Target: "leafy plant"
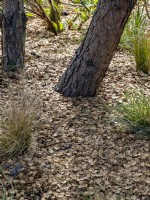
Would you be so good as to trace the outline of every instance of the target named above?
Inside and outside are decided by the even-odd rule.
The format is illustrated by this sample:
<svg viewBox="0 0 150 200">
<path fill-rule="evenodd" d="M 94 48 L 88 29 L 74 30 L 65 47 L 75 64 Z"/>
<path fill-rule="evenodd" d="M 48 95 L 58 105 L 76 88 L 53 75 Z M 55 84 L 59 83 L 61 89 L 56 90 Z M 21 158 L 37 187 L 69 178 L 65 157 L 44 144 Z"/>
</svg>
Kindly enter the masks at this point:
<svg viewBox="0 0 150 200">
<path fill-rule="evenodd" d="M 124 124 L 126 129 L 134 133 L 140 134 L 147 137 L 150 137 L 150 96 L 145 95 L 142 91 L 130 91 L 125 94 L 125 97 L 127 102 L 125 103 L 120 104 L 117 108 L 117 110 L 119 117 L 119 121 Z"/>
<path fill-rule="evenodd" d="M 60 9 L 56 1 L 54 0 L 24 0 L 25 2 L 27 13 L 27 15 L 32 16 L 30 15 L 35 15 L 39 17 L 47 23 L 48 30 L 49 30 L 55 34 L 56 35 L 63 30 L 63 25 L 60 19 Z"/>
<path fill-rule="evenodd" d="M 98 2 L 98 0 L 75 0 L 73 1 L 74 5 L 78 5 L 77 6 L 74 10 L 76 14 L 76 16 L 72 19 L 68 20 L 68 28 L 70 29 L 74 28 L 80 30 L 81 30 L 82 27 L 85 22 L 90 18 L 94 11 Z"/>
<path fill-rule="evenodd" d="M 14 97 L 11 97 L 7 110 L 3 113 L 3 117 L 1 120 L 1 124 L 0 145 L 0 152 L 1 156 L 6 157 L 11 157 L 20 155 L 24 154 L 27 150 L 31 142 L 32 138 L 32 129 L 35 117 L 37 113 L 37 104 L 36 99 L 31 97 L 31 94 L 27 93 L 28 92 L 24 90 L 24 91 L 18 93 L 15 100 L 14 101 Z"/>
</svg>

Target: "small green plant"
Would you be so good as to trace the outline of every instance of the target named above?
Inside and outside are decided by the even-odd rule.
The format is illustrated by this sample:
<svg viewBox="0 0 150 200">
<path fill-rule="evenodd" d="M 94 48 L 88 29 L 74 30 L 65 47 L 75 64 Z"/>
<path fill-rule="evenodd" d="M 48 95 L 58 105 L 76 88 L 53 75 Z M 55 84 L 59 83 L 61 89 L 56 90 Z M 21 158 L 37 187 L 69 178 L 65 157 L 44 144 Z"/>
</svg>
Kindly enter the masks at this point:
<svg viewBox="0 0 150 200">
<path fill-rule="evenodd" d="M 13 195 L 10 191 L 9 193 L 6 188 L 4 183 L 2 181 L 3 179 L 5 183 L 8 183 L 6 184 L 10 186 L 8 187 L 12 189 L 10 190 L 14 190 L 14 188 L 11 182 L 7 176 L 6 175 L 0 167 L 0 199 L 3 200 L 13 200 Z"/>
<path fill-rule="evenodd" d="M 89 195 L 85 196 L 83 200 L 95 200 L 95 199 L 94 195 Z M 98 200 L 98 199 L 97 198 L 97 200 Z"/>
<path fill-rule="evenodd" d="M 137 72 L 138 71 L 142 71 L 147 74 L 149 74 L 150 70 L 150 40 L 147 36 L 142 34 L 141 36 L 140 34 L 134 38 L 134 54 L 136 65 Z"/>
<path fill-rule="evenodd" d="M 35 117 L 37 113 L 36 104 L 36 100 L 30 96 L 28 96 L 32 94 L 28 94 L 27 91 L 21 91 L 17 96 L 15 100 L 13 96 L 11 98 L 6 111 L 5 110 L 1 120 L 1 124 L 0 143 L 0 155 L 3 157 L 11 157 L 21 155 L 25 153 L 27 151 L 32 139 L 32 130 Z"/>
<path fill-rule="evenodd" d="M 138 72 L 140 70 L 147 74 L 149 73 L 150 65 L 150 40 L 146 31 L 148 25 L 147 23 L 147 19 L 144 10 L 145 7 L 143 6 L 142 5 L 140 1 L 139 2 L 136 8 L 132 13 L 126 25 L 125 29 L 121 38 L 120 44 L 119 46 L 124 49 L 129 50 L 132 54 L 133 52 L 136 64 L 136 68 Z"/>
<path fill-rule="evenodd" d="M 150 136 L 150 96 L 145 95 L 142 91 L 137 92 L 133 91 L 132 91 L 125 93 L 125 97 L 127 102 L 125 103 L 123 103 L 117 107 L 117 111 L 119 116 L 119 121 L 125 125 L 125 128 L 130 131 L 137 134 L 145 136 L 149 138 Z"/>
<path fill-rule="evenodd" d="M 130 16 L 126 25 L 123 33 L 121 39 L 119 46 L 120 48 L 128 50 L 131 52 L 133 52 L 134 48 L 134 38 L 138 36 L 138 35 L 142 35 L 146 33 L 145 32 L 147 28 L 147 22 L 146 17 L 144 13 L 144 6 L 143 8 L 140 1 L 137 6 L 133 11 Z"/>
<path fill-rule="evenodd" d="M 96 193 L 97 194 L 89 195 L 85 196 L 83 200 L 102 200 L 102 198 L 100 198 L 100 195 Z"/>
<path fill-rule="evenodd" d="M 76 29 L 81 30 L 82 27 L 85 22 L 91 17 L 93 13 L 96 8 L 96 6 L 98 2 L 98 0 L 75 0 L 73 1 L 74 5 L 78 5 L 77 6 L 74 10 L 76 14 L 76 15 L 73 19 L 69 19 L 68 22 L 68 28 L 71 29 Z"/>
<path fill-rule="evenodd" d="M 34 15 L 40 18 L 46 22 L 48 29 L 56 35 L 63 30 L 63 25 L 60 19 L 60 9 L 57 2 L 54 0 L 24 0 L 26 6 L 25 7 L 27 11 L 27 15 L 30 16 Z"/>
</svg>

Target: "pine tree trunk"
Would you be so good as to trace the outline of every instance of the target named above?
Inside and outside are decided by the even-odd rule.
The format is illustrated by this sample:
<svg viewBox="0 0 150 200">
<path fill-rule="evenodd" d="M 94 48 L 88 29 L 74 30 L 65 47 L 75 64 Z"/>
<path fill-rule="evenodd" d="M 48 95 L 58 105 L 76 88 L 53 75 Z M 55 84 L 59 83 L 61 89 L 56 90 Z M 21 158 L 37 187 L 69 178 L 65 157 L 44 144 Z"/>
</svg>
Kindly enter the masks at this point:
<svg viewBox="0 0 150 200">
<path fill-rule="evenodd" d="M 23 0 L 3 0 L 3 10 L 2 29 L 2 66 L 3 70 L 7 73 L 19 71 L 24 67 L 24 62 L 25 42 L 26 20 L 27 20 L 24 10 Z"/>
<path fill-rule="evenodd" d="M 83 41 L 77 51 L 71 63 L 59 81 L 56 87 L 56 91 L 57 91 L 67 97 L 79 97 L 77 96 L 89 97 L 94 96 L 102 80 L 116 50 L 126 23 L 129 16 L 137 0 L 99 0 L 98 5 L 86 35 Z"/>
</svg>

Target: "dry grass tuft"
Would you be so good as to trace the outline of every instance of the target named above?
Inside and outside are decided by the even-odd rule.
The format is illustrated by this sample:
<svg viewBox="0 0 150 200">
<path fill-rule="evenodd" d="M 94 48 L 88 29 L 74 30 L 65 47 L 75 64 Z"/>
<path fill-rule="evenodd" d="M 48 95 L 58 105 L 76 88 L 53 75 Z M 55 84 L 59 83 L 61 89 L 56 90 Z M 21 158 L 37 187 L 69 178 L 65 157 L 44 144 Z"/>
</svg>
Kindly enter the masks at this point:
<svg viewBox="0 0 150 200">
<path fill-rule="evenodd" d="M 17 94 L 14 95 L 12 91 L 10 91 L 10 98 L 7 109 L 4 109 L 4 111 L 2 115 L 1 124 L 0 145 L 0 154 L 4 157 L 12 157 L 21 155 L 25 153 L 30 145 L 32 140 L 32 131 L 35 118 L 38 112 L 37 107 L 38 109 L 37 98 L 33 97 L 33 96 L 30 91 L 25 90 L 21 90 L 23 91 L 17 91 Z"/>
</svg>

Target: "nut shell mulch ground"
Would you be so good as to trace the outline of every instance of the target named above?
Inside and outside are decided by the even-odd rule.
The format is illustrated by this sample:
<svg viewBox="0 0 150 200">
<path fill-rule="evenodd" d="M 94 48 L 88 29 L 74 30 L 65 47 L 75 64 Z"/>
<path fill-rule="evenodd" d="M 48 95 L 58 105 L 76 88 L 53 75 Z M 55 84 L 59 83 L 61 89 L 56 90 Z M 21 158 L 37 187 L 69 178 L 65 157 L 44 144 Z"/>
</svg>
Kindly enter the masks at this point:
<svg viewBox="0 0 150 200">
<path fill-rule="evenodd" d="M 40 114 L 35 127 L 34 134 L 35 140 L 31 147 L 33 150 L 27 154 L 16 159 L 5 159 L 5 161 L 1 161 L 1 167 L 13 183 L 15 190 L 13 191 L 16 200 L 83 200 L 90 195 L 97 194 L 100 200 L 150 200 L 150 144 L 148 140 L 141 139 L 131 134 L 120 133 L 114 120 L 104 107 L 104 102 L 111 106 L 117 105 L 116 103 L 124 101 L 124 92 L 130 89 L 142 89 L 148 94 L 150 94 L 150 77 L 143 74 L 137 74 L 133 57 L 130 54 L 119 51 L 115 55 L 107 74 L 96 96 L 92 98 L 86 98 L 68 99 L 55 92 L 54 88 L 59 78 L 65 69 L 79 44 L 82 37 L 82 33 L 74 31 L 65 31 L 58 36 L 54 36 L 44 29 L 43 25 L 37 19 L 33 19 L 28 22 L 26 49 L 26 65 L 23 78 L 17 81 L 0 78 L 0 114 L 4 111 L 5 105 L 9 98 L 9 86 L 15 90 L 22 81 L 32 92 L 32 94 L 37 94 L 41 103 Z M 9 191 L 9 185 L 6 186 Z"/>
</svg>

